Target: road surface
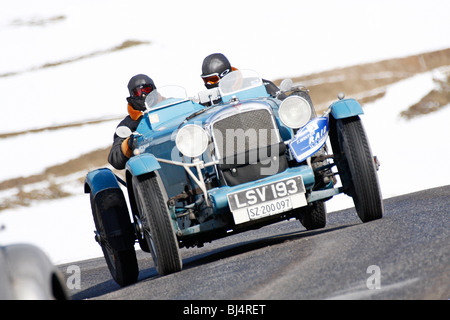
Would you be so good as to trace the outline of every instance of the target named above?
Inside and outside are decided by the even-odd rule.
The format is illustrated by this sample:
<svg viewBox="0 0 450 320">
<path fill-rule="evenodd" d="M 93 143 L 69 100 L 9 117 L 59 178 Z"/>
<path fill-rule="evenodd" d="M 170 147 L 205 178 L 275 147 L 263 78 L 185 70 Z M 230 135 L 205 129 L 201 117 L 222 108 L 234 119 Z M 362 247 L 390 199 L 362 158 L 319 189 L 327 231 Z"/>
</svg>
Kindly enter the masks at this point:
<svg viewBox="0 0 450 320">
<path fill-rule="evenodd" d="M 235 300 L 252 299 L 256 300 L 341 299 L 441 299 L 446 300 L 450 298 L 450 185 L 385 200 L 385 214 L 382 219 L 362 224 L 353 209 L 328 213 L 326 228 L 314 231 L 306 231 L 297 220 L 286 221 L 205 244 L 203 248 L 181 249 L 183 261 L 183 271 L 162 277 L 156 273 L 150 254 L 138 251 L 140 274 L 138 283 L 121 289 L 112 279 L 103 258 L 77 262 L 59 266 L 68 280 L 72 273 L 66 271 L 75 264 L 80 270 L 79 287 L 69 291 L 73 299 L 94 299 L 109 300 L 113 299 L 214 300 L 230 299 Z"/>
</svg>

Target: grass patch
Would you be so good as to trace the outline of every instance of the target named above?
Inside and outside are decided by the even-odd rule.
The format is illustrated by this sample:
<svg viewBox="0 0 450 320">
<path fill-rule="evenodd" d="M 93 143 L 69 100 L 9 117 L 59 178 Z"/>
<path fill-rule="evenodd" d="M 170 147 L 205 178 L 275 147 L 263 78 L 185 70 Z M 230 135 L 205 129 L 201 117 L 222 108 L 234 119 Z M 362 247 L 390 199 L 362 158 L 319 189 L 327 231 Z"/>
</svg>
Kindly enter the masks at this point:
<svg viewBox="0 0 450 320">
<path fill-rule="evenodd" d="M 416 74 L 432 70 L 442 66 L 446 66 L 450 65 L 450 48 L 447 49 L 400 58 L 391 59 L 382 61 L 335 69 L 328 71 L 292 78 L 295 83 L 305 85 L 310 91 L 311 97 L 318 111 L 326 109 L 329 105 L 331 101 L 335 101 L 338 93 L 343 92 L 349 97 L 363 97 L 360 102 L 365 103 L 373 101 L 382 96 L 383 88 L 389 85 L 412 76 Z M 278 79 L 273 82 L 279 85 L 283 79 Z"/>
<path fill-rule="evenodd" d="M 151 43 L 148 41 L 130 40 L 126 40 L 120 44 L 111 48 L 94 52 L 69 59 L 52 62 L 46 63 L 40 66 L 34 67 L 23 71 L 9 72 L 0 74 L 0 78 L 5 77 L 15 76 L 21 74 L 40 70 L 59 66 L 80 61 L 83 60 L 115 52 L 133 47 L 143 45 L 147 45 Z"/>
<path fill-rule="evenodd" d="M 68 128 L 77 127 L 85 125 L 96 124 L 106 122 L 113 120 L 119 120 L 123 119 L 123 116 L 119 117 L 115 117 L 106 119 L 92 120 L 70 123 L 59 125 L 45 127 L 21 131 L 5 133 L 0 133 L 0 139 L 4 138 L 8 138 L 25 134 L 33 133 L 37 133 L 45 131 L 53 131 Z"/>
<path fill-rule="evenodd" d="M 422 115 L 428 114 L 437 111 L 446 106 L 450 104 L 450 76 L 449 74 L 445 80 L 440 80 L 436 79 L 434 80 L 437 84 L 437 88 L 431 91 L 418 102 L 410 107 L 406 110 L 401 112 L 400 116 L 408 120 L 416 117 Z"/>
<path fill-rule="evenodd" d="M 17 19 L 12 21 L 11 25 L 20 27 L 24 26 L 29 27 L 39 26 L 40 27 L 45 26 L 49 24 L 57 23 L 65 20 L 67 18 L 66 17 L 62 15 L 57 15 L 59 16 L 54 16 L 46 18 L 34 18 L 27 20 Z"/>
</svg>

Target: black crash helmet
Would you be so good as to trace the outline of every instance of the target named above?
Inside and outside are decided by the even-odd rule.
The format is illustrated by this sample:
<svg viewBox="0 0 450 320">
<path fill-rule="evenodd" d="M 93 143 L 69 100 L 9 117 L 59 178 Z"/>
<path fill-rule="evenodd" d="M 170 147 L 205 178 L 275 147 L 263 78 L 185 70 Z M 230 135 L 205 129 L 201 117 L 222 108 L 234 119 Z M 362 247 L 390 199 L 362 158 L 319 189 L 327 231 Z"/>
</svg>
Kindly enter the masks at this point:
<svg viewBox="0 0 450 320">
<path fill-rule="evenodd" d="M 136 89 L 148 88 L 151 90 L 145 90 L 146 95 L 152 91 L 152 90 L 156 89 L 154 82 L 151 78 L 146 75 L 142 74 L 138 74 L 138 75 L 133 76 L 130 80 L 128 84 L 128 88 L 130 96 L 141 96 L 141 91 Z"/>
<path fill-rule="evenodd" d="M 206 57 L 203 62 L 202 67 L 202 72 L 201 76 L 205 84 L 208 89 L 213 88 L 218 86 L 218 81 L 222 78 L 227 74 L 233 70 L 229 61 L 223 54 L 219 53 L 215 53 Z"/>
</svg>

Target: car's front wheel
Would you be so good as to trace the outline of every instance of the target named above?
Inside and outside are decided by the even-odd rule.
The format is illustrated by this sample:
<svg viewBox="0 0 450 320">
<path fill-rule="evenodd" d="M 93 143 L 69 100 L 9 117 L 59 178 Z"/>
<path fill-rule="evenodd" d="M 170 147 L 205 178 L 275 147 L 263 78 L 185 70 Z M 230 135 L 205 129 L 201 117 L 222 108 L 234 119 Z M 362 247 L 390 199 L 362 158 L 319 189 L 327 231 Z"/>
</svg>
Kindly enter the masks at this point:
<svg viewBox="0 0 450 320">
<path fill-rule="evenodd" d="M 382 218 L 384 209 L 375 163 L 369 144 L 367 137 L 359 117 L 354 117 L 336 120 L 334 129 L 332 133 L 331 140 L 334 156 L 345 192 L 352 197 L 354 202 L 356 211 L 362 222 L 368 222 L 373 220 Z"/>
<path fill-rule="evenodd" d="M 164 186 L 159 176 L 155 171 L 151 173 L 135 177 L 133 177 L 133 188 L 136 202 L 144 230 L 144 235 L 151 253 L 157 270 L 160 275 L 164 275 L 180 271 L 182 268 L 182 261 L 179 253 L 178 242 L 167 205 L 167 197 Z"/>
<path fill-rule="evenodd" d="M 316 201 L 318 202 L 314 202 L 308 206 L 299 208 L 298 218 L 302 225 L 308 230 L 314 230 L 324 228 L 326 224 L 326 210 L 325 203 L 320 201 Z"/>
</svg>

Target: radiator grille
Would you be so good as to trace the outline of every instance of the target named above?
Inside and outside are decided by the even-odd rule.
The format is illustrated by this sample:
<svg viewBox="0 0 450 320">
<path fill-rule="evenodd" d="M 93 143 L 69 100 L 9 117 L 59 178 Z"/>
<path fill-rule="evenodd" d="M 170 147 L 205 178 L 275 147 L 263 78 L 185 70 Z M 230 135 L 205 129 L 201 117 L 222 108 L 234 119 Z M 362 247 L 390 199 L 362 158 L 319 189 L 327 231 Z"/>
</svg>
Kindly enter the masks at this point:
<svg viewBox="0 0 450 320">
<path fill-rule="evenodd" d="M 246 152 L 263 148 L 280 142 L 278 130 L 274 125 L 272 116 L 267 109 L 259 109 L 239 113 L 217 121 L 213 126 L 213 133 L 216 146 L 216 154 L 220 160 L 228 157 L 232 157 Z"/>
</svg>

